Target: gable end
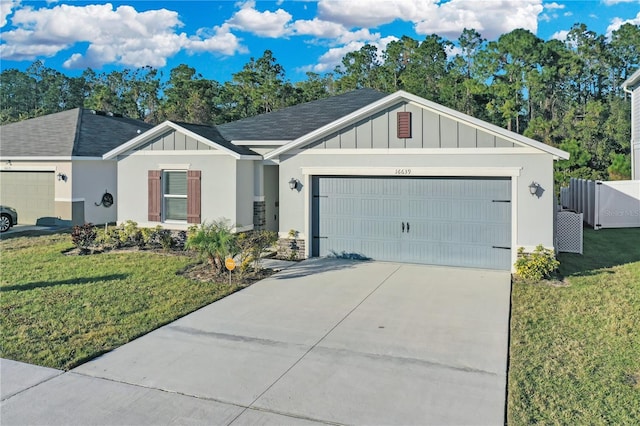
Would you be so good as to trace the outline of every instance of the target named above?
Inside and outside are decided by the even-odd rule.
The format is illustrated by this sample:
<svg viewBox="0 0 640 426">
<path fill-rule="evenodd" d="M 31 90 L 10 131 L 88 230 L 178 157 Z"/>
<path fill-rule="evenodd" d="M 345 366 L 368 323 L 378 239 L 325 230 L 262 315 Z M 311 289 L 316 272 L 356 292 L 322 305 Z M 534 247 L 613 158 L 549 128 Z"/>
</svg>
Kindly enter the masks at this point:
<svg viewBox="0 0 640 426">
<path fill-rule="evenodd" d="M 320 139 L 303 146 L 302 149 L 310 148 L 319 149 L 404 149 L 473 148 L 520 148 L 525 146 L 497 135 L 492 132 L 468 124 L 409 102 L 403 102 L 374 113 L 353 124 L 344 127 Z"/>
</svg>

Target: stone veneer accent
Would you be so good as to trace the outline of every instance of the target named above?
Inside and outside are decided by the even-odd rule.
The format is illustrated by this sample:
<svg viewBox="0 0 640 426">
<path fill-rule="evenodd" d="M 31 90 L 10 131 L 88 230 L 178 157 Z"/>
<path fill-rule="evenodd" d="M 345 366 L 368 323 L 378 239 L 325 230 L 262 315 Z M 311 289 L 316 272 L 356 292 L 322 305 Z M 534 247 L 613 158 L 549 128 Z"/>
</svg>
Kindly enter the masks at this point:
<svg viewBox="0 0 640 426">
<path fill-rule="evenodd" d="M 278 257 L 285 259 L 300 260 L 305 259 L 305 239 L 300 239 L 282 238 L 278 240 L 277 249 Z"/>
<path fill-rule="evenodd" d="M 266 222 L 266 201 L 254 201 L 253 206 L 253 224 L 255 230 L 263 230 L 265 226 Z"/>
</svg>

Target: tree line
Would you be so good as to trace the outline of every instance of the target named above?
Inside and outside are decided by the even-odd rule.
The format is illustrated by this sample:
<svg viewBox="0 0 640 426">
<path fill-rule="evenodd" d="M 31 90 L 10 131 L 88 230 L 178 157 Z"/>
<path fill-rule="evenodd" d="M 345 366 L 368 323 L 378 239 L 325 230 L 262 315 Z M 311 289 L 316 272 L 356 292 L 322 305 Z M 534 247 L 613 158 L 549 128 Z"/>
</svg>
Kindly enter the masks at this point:
<svg viewBox="0 0 640 426">
<path fill-rule="evenodd" d="M 158 69 L 150 67 L 98 73 L 88 68 L 80 77 L 69 77 L 36 61 L 24 71 L 9 69 L 0 72 L 0 123 L 4 124 L 77 107 L 114 112 L 153 123 L 169 120 L 205 124 L 219 124 L 322 98 L 360 88 L 372 88 L 388 93 L 404 90 L 571 153 L 571 159 L 556 164 L 556 182 L 565 184 L 570 177 L 597 179 L 628 179 L 630 175 L 630 100 L 620 86 L 640 65 L 640 25 L 625 24 L 608 37 L 591 31 L 583 24 L 576 24 L 569 31 L 565 41 L 553 40 L 544 41 L 527 30 L 517 29 L 501 36 L 496 41 L 487 41 L 474 29 L 465 29 L 455 43 L 432 34 L 420 41 L 406 35 L 392 42 L 381 53 L 374 45 L 365 45 L 359 50 L 346 54 L 333 72 L 322 74 L 308 72 L 304 81 L 292 82 L 287 79 L 284 69 L 268 49 L 260 58 L 252 58 L 229 81 L 221 82 L 204 78 L 195 68 L 183 64 L 171 69 L 166 79 Z"/>
</svg>

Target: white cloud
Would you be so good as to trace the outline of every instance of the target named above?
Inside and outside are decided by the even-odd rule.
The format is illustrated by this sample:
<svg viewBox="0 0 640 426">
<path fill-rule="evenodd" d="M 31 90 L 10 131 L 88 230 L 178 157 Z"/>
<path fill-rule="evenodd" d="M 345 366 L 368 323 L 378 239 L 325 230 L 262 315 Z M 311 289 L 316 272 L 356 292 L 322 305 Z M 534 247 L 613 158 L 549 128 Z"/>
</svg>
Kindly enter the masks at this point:
<svg viewBox="0 0 640 426">
<path fill-rule="evenodd" d="M 347 1 L 319 0 L 318 5 L 318 17 L 324 20 L 340 23 L 348 27 L 376 27 L 393 21 L 397 19 L 412 22 L 416 22 L 426 18 L 438 9 L 438 0 L 351 0 Z"/>
<path fill-rule="evenodd" d="M 624 20 L 618 17 L 612 19 L 611 24 L 607 27 L 606 34 L 607 38 L 611 38 L 612 32 L 617 30 L 623 25 L 628 23 L 632 25 L 640 25 L 640 13 L 639 11 L 635 18 Z"/>
<path fill-rule="evenodd" d="M 566 41 L 569 31 L 567 30 L 562 30 L 555 32 L 551 37 L 551 39 L 562 41 Z"/>
<path fill-rule="evenodd" d="M 564 9 L 565 7 L 565 5 L 556 3 L 557 2 L 552 2 L 554 3 L 548 3 L 543 5 L 544 8 L 549 10 L 553 10 Z"/>
<path fill-rule="evenodd" d="M 7 17 L 13 13 L 13 9 L 19 6 L 21 1 L 19 0 L 0 0 L 0 28 L 4 27 L 7 23 Z"/>
<path fill-rule="evenodd" d="M 201 29 L 197 32 L 197 36 L 190 37 L 189 41 L 186 45 L 187 49 L 192 52 L 202 52 L 219 53 L 224 55 L 231 56 L 237 53 L 247 53 L 248 49 L 240 44 L 240 39 L 230 32 L 230 28 L 228 24 L 223 24 L 222 26 L 214 27 L 211 35 L 208 30 Z"/>
<path fill-rule="evenodd" d="M 538 17 L 544 8 L 541 0 L 500 0 L 484 1 L 454 0 L 444 3 L 437 0 L 349 0 L 351 1 L 320 0 L 318 4 L 318 17 L 323 20 L 339 23 L 348 28 L 355 27 L 374 27 L 398 20 L 414 23 L 416 32 L 423 35 L 436 34 L 456 39 L 464 28 L 474 28 L 486 38 L 491 39 L 518 28 L 527 29 L 535 33 L 537 31 Z M 564 6 L 550 2 L 548 9 L 559 9 Z"/>
<path fill-rule="evenodd" d="M 627 3 L 640 2 L 637 0 L 602 0 L 602 3 L 607 6 L 610 6 L 622 3 Z"/>
<path fill-rule="evenodd" d="M 518 28 L 523 28 L 535 33 L 537 32 L 538 18 L 543 9 L 542 0 L 506 0 L 484 1 L 453 0 L 440 5 L 435 13 L 416 24 L 415 29 L 420 34 L 436 34 L 456 39 L 460 34 L 463 28 L 472 28 L 476 30 L 488 39 L 494 39 L 503 34 Z"/>
<path fill-rule="evenodd" d="M 290 31 L 288 25 L 293 16 L 281 8 L 274 12 L 268 11 L 261 12 L 255 9 L 255 1 L 249 1 L 241 5 L 241 9 L 232 16 L 227 22 L 231 27 L 255 34 L 262 37 L 268 37 L 275 38 L 287 35 Z"/>
<path fill-rule="evenodd" d="M 73 53 L 63 64 L 67 68 L 99 67 L 108 63 L 139 67 L 147 65 L 157 67 L 165 66 L 168 58 L 185 49 L 191 52 L 209 52 L 230 55 L 244 50 L 239 41 L 230 31 L 228 26 L 215 27 L 211 35 L 201 32 L 191 37 L 175 31 L 183 25 L 176 12 L 162 9 L 139 12 L 130 6 L 121 6 L 115 9 L 111 4 L 80 6 L 64 4 L 53 7 L 37 9 L 26 7 L 15 11 L 11 22 L 16 28 L 3 33 L 3 43 L 0 49 L 3 58 L 13 60 L 31 60 L 41 56 L 50 57 L 80 42 L 90 43 L 85 53 Z"/>
<path fill-rule="evenodd" d="M 422 35 L 435 34 L 451 38 L 457 38 L 464 28 L 474 28 L 486 38 L 491 39 L 518 28 L 524 28 L 536 33 L 539 16 L 544 10 L 542 0 L 501 0 L 483 1 L 453 0 L 443 3 L 438 0 L 352 0 L 346 1 L 318 0 L 318 16 L 310 21 L 296 21 L 292 26 L 297 34 L 332 39 L 329 43 L 332 47 L 318 59 L 318 64 L 305 67 L 301 70 L 320 72 L 332 70 L 341 60 L 346 53 L 359 49 L 366 43 L 374 45 L 381 51 L 385 49 L 388 42 L 384 43 L 379 33 L 371 33 L 369 29 L 398 20 L 412 22 L 417 33 Z M 548 3 L 548 10 L 562 9 L 564 7 L 556 3 Z M 558 16 L 554 15 L 543 15 L 542 19 L 552 19 Z"/>
<path fill-rule="evenodd" d="M 338 38 L 348 31 L 342 24 L 322 20 L 315 18 L 312 20 L 298 20 L 293 23 L 292 27 L 297 35 L 308 35 L 325 39 L 336 39 Z"/>
<path fill-rule="evenodd" d="M 340 65 L 343 57 L 348 53 L 359 50 L 366 44 L 375 46 L 378 50 L 378 59 L 382 60 L 382 53 L 390 42 L 398 40 L 398 38 L 394 36 L 388 36 L 390 37 L 379 38 L 367 41 L 360 41 L 354 40 L 342 46 L 330 48 L 329 50 L 318 59 L 318 63 L 314 65 L 308 65 L 300 68 L 301 71 L 311 71 L 320 73 L 334 70 L 336 66 Z"/>
</svg>

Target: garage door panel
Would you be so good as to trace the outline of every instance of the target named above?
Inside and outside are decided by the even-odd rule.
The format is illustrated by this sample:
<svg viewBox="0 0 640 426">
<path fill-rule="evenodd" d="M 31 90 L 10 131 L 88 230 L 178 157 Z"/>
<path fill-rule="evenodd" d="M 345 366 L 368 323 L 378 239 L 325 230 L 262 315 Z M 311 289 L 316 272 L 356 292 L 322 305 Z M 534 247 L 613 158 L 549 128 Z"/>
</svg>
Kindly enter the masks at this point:
<svg viewBox="0 0 640 426">
<path fill-rule="evenodd" d="M 314 199 L 313 222 L 314 241 L 320 241 L 320 246 L 314 245 L 312 254 L 321 256 L 333 253 L 355 253 L 380 260 L 403 261 L 432 264 L 490 268 L 495 269 L 510 269 L 511 253 L 509 248 L 511 240 L 511 179 L 471 178 L 412 178 L 339 176 L 335 177 L 313 177 L 312 186 L 315 194 L 321 195 Z M 342 221 L 345 226 L 335 226 Z"/>
<path fill-rule="evenodd" d="M 19 222 L 22 224 L 35 224 L 39 218 L 53 217 L 55 209 L 54 201 L 55 197 L 54 172 L 28 171 L 2 171 L 0 175 L 0 203 L 16 208 L 19 216 Z"/>
</svg>

